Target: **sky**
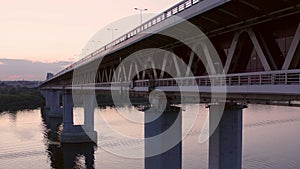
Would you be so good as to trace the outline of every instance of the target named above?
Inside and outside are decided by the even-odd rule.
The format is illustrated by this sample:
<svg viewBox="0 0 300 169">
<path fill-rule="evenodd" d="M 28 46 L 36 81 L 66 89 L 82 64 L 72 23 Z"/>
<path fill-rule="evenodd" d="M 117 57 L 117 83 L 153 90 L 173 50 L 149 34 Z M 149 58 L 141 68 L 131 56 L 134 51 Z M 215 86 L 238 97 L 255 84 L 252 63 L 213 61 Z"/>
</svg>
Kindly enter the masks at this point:
<svg viewBox="0 0 300 169">
<path fill-rule="evenodd" d="M 27 80 L 31 81 L 38 80 L 45 80 L 46 78 L 46 74 L 49 72 L 55 72 L 70 64 L 70 62 L 63 61 L 51 62 L 49 63 L 37 61 L 33 61 L 22 59 L 0 59 L 0 78 L 2 81 L 9 80 Z"/>
<path fill-rule="evenodd" d="M 114 37 L 120 36 L 136 26 L 140 23 L 139 16 L 139 12 L 133 8 L 146 8 L 149 10 L 143 13 L 144 21 L 158 13 L 162 12 L 180 1 L 180 0 L 119 0 L 118 1 L 90 0 L 85 1 L 81 0 L 64 0 L 58 1 L 42 0 L 28 0 L 24 1 L 16 0 L 12 0 L 6 1 L 2 0 L 0 3 L 0 19 L 1 23 L 0 30 L 0 59 L 9 59 L 0 61 L 0 80 L 20 80 L 12 76 L 24 79 L 25 77 L 16 76 L 21 70 L 28 69 L 33 69 L 36 63 L 47 63 L 74 62 L 87 53 L 95 49 L 108 43 L 111 39 L 111 31 L 106 30 L 109 26 L 113 26 L 119 30 L 114 33 Z M 21 60 L 31 62 L 31 66 L 22 68 L 14 66 L 16 70 L 13 75 L 7 70 L 3 70 L 5 66 L 7 60 L 11 60 L 10 64 L 12 65 L 14 59 L 17 62 Z M 119 19 L 131 16 L 131 20 L 124 27 L 124 23 L 116 26 L 110 23 L 120 22 Z M 49 69 L 49 71 L 58 71 L 66 65 L 60 65 L 59 67 Z M 95 44 L 89 44 L 93 36 L 98 32 L 97 38 L 91 41 Z M 41 80 L 36 77 L 31 77 L 31 79 Z M 94 47 L 87 47 L 92 45 Z"/>
</svg>

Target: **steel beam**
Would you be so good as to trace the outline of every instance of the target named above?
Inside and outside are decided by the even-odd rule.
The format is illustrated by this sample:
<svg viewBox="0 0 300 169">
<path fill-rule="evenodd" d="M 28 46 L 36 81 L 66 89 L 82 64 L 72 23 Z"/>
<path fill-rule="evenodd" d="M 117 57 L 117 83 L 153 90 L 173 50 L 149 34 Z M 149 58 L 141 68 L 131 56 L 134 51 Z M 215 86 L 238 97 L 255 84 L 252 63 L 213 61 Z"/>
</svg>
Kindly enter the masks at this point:
<svg viewBox="0 0 300 169">
<path fill-rule="evenodd" d="M 263 66 L 265 71 L 271 71 L 271 68 L 266 58 L 261 46 L 260 45 L 258 40 L 253 30 L 252 29 L 248 29 L 247 31 L 251 39 L 255 49 L 261 62 Z"/>
<path fill-rule="evenodd" d="M 237 31 L 234 35 L 229 51 L 226 61 L 224 68 L 224 73 L 227 74 L 228 72 L 233 59 L 234 53 L 235 53 L 238 42 L 239 37 L 241 33 L 240 30 L 238 33 Z"/>
<path fill-rule="evenodd" d="M 284 63 L 282 67 L 282 70 L 288 70 L 290 67 L 292 61 L 295 56 L 296 58 L 295 54 L 298 53 L 295 51 L 299 50 L 300 33 L 300 23 L 299 23 L 297 28 L 296 31 L 294 38 L 292 42 L 286 58 Z"/>
</svg>

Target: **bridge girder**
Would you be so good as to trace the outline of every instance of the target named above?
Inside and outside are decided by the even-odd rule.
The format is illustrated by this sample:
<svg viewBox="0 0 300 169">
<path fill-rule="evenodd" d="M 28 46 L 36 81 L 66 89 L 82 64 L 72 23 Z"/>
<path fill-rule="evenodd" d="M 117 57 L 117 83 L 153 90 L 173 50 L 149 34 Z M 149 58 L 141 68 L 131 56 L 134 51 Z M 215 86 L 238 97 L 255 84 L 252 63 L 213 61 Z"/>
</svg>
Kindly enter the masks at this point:
<svg viewBox="0 0 300 169">
<path fill-rule="evenodd" d="M 207 34 L 218 52 L 220 56 L 221 63 L 225 73 L 233 73 L 257 71 L 284 70 L 300 68 L 299 63 L 299 56 L 300 50 L 299 46 L 300 30 L 300 19 L 299 2 L 291 0 L 276 0 L 271 3 L 264 1 L 256 0 L 250 1 L 238 0 L 234 0 L 194 17 L 187 19 Z M 42 86 L 65 85 L 84 83 L 99 83 L 115 81 L 127 81 L 131 80 L 127 74 L 136 73 L 135 79 L 141 80 L 151 78 L 163 78 L 170 77 L 164 72 L 173 67 L 176 72 L 177 76 L 185 76 L 191 74 L 199 76 L 208 74 L 204 67 L 206 63 L 202 60 L 189 48 L 171 38 L 156 34 L 154 34 L 146 38 L 134 43 L 133 45 L 125 47 L 119 50 L 113 50 L 104 57 L 100 59 L 94 59 L 93 63 L 101 60 L 101 64 L 93 64 L 99 67 L 96 72 L 92 69 L 90 63 L 81 66 L 83 71 L 70 71 L 46 82 Z M 184 63 L 188 65 L 188 69 L 181 75 L 179 70 L 182 69 L 176 60 L 165 60 L 161 63 L 154 63 L 150 61 L 151 66 L 159 68 L 148 71 L 136 72 L 146 65 L 144 60 L 138 60 L 129 62 L 128 70 L 126 67 L 120 69 L 116 76 L 113 75 L 120 62 L 133 53 L 139 50 L 151 47 L 165 49 L 179 56 Z M 180 24 L 167 29 L 167 31 L 184 31 L 184 26 Z M 285 50 L 280 43 L 281 40 L 290 42 L 285 42 Z M 250 64 L 256 64 L 256 68 L 252 70 Z M 124 77 L 122 80 L 121 75 Z"/>
</svg>

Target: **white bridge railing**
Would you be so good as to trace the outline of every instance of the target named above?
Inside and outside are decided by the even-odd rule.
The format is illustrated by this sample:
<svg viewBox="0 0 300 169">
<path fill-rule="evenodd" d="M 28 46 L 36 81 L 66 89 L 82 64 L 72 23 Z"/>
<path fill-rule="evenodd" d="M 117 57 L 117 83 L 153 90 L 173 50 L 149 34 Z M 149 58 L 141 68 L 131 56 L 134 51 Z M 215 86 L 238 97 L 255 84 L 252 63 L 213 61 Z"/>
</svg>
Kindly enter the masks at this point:
<svg viewBox="0 0 300 169">
<path fill-rule="evenodd" d="M 146 92 L 153 89 L 162 87 L 163 88 L 170 91 L 176 90 L 177 92 L 176 86 L 183 86 L 187 87 L 192 86 L 205 87 L 205 90 L 211 90 L 207 88 L 214 86 L 217 87 L 219 86 L 236 87 L 238 88 L 231 88 L 232 92 L 247 92 L 245 87 L 254 87 L 252 93 L 255 92 L 254 88 L 259 87 L 257 91 L 261 93 L 266 92 L 291 94 L 295 94 L 300 93 L 300 69 L 295 70 L 276 71 L 264 72 L 242 73 L 235 74 L 217 75 L 194 77 L 171 78 L 161 79 L 139 80 L 127 82 L 112 82 L 96 83 L 78 84 L 74 84 L 66 86 L 56 86 L 46 87 L 42 89 L 73 90 L 101 90 L 105 91 L 114 90 L 128 90 Z M 170 87 L 169 89 L 164 87 Z"/>
<path fill-rule="evenodd" d="M 265 72 L 243 73 L 223 75 L 217 75 L 194 77 L 172 78 L 165 79 L 147 80 L 140 80 L 132 82 L 124 82 L 102 83 L 96 84 L 97 87 L 123 86 L 139 87 L 172 86 L 179 86 L 177 85 L 186 86 L 230 86 L 253 85 L 300 85 L 300 70 L 289 70 L 285 71 L 277 71 Z"/>
</svg>

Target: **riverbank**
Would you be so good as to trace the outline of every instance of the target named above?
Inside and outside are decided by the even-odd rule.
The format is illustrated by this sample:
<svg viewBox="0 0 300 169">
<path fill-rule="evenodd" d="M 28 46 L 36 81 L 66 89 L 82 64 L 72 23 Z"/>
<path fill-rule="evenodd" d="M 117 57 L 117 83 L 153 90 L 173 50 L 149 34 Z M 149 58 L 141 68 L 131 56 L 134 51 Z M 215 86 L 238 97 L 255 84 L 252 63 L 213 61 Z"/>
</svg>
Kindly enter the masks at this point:
<svg viewBox="0 0 300 169">
<path fill-rule="evenodd" d="M 44 99 L 40 93 L 39 92 L 37 88 L 17 87 L 5 85 L 1 85 L 0 88 L 0 112 L 7 111 L 13 111 L 31 109 L 35 109 L 44 105 Z"/>
</svg>

